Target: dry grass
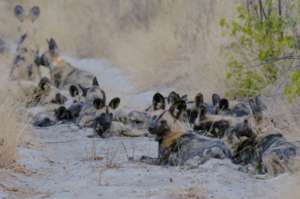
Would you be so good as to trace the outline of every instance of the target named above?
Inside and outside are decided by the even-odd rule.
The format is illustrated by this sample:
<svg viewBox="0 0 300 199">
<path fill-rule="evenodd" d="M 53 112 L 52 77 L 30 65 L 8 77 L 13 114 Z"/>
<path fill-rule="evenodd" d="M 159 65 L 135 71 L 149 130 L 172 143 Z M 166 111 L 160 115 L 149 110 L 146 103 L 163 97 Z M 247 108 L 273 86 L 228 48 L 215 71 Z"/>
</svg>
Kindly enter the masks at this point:
<svg viewBox="0 0 300 199">
<path fill-rule="evenodd" d="M 82 57 L 106 58 L 118 65 L 128 73 L 140 89 L 146 89 L 158 86 L 171 84 L 179 90 L 189 93 L 201 90 L 205 93 L 221 92 L 224 87 L 225 62 L 221 52 L 220 47 L 227 43 L 226 39 L 221 37 L 219 23 L 220 18 L 226 16 L 232 16 L 236 0 L 150 0 L 116 0 L 112 1 L 102 0 L 91 0 L 87 1 L 75 0 L 53 1 L 25 0 L 2 0 L 0 4 L 0 27 L 6 27 L 0 30 L 0 37 L 16 42 L 19 35 L 17 30 L 18 24 L 12 13 L 13 8 L 16 3 L 24 5 L 27 11 L 32 5 L 41 5 L 41 16 L 32 27 L 37 30 L 36 39 L 40 45 L 42 52 L 46 47 L 46 38 L 53 37 L 57 40 L 60 48 L 69 53 Z"/>
<path fill-rule="evenodd" d="M 0 55 L 1 60 L 0 67 L 1 76 L 0 77 L 0 84 L 3 85 L 0 89 L 0 102 L 1 100 L 0 109 L 0 124 L 1 128 L 0 133 L 0 167 L 7 167 L 14 163 L 17 157 L 17 148 L 23 139 L 24 132 L 28 130 L 26 125 L 25 125 L 23 116 L 21 112 L 21 106 L 22 108 L 21 102 L 23 101 L 22 97 L 23 95 L 19 92 L 17 92 L 18 89 L 9 82 L 7 78 L 8 76 L 8 71 L 7 62 L 5 62 L 6 58 L 2 55 Z"/>
<path fill-rule="evenodd" d="M 172 199 L 206 199 L 208 198 L 203 190 L 204 189 L 199 188 L 199 186 L 193 186 L 195 187 L 179 189 L 174 190 L 169 193 L 169 198 Z"/>
<path fill-rule="evenodd" d="M 17 110 L 18 109 L 18 105 L 11 99 L 11 96 L 7 96 L 7 93 L 1 91 L 0 98 L 1 102 L 0 109 L 0 116 L 1 114 L 0 121 L 1 130 L 0 137 L 0 167 L 5 167 L 9 165 L 15 161 L 17 157 L 17 147 L 21 140 L 21 138 L 24 133 L 26 129 L 26 125 L 22 124 L 19 113 Z"/>
</svg>

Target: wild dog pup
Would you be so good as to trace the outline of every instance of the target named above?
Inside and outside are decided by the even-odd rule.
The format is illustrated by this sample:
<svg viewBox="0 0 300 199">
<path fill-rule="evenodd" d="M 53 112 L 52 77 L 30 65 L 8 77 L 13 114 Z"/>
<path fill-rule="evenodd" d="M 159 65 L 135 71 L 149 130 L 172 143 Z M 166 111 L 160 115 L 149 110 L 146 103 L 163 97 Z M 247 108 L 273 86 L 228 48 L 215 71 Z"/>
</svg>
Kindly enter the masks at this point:
<svg viewBox="0 0 300 199">
<path fill-rule="evenodd" d="M 10 72 L 10 77 L 15 80 L 22 80 L 39 81 L 41 77 L 40 69 L 35 62 L 35 59 L 38 54 L 39 49 L 35 37 L 35 32 L 34 23 L 40 15 L 40 8 L 37 6 L 32 7 L 28 15 L 25 11 L 21 5 L 17 5 L 14 10 L 14 14 L 20 23 L 18 28 L 20 32 L 21 36 L 18 42 L 17 46 L 16 55 L 14 59 L 13 65 Z"/>
<path fill-rule="evenodd" d="M 208 160 L 214 158 L 222 159 L 231 157 L 230 151 L 223 142 L 219 140 L 206 138 L 198 135 L 186 132 L 184 125 L 181 121 L 185 117 L 184 114 L 186 110 L 186 103 L 183 101 L 179 101 L 166 110 L 159 110 L 152 114 L 152 118 L 149 124 L 148 131 L 155 136 L 159 144 L 159 153 L 158 158 L 154 158 L 143 156 L 141 159 L 141 161 L 152 164 L 163 165 L 191 165 L 196 166 L 204 163 Z"/>
<path fill-rule="evenodd" d="M 37 59 L 37 63 L 44 66 L 49 67 L 49 68 L 51 72 L 51 79 L 54 83 L 57 88 L 63 88 L 67 87 L 71 85 L 80 85 L 88 89 L 91 85 L 91 80 L 95 78 L 96 77 L 92 74 L 86 71 L 81 70 L 75 67 L 63 59 L 64 58 L 60 55 L 58 47 L 56 42 L 52 37 L 48 42 L 48 51 L 46 52 Z"/>
<path fill-rule="evenodd" d="M 299 156 L 299 148 L 296 144 L 289 142 L 284 138 L 282 134 L 268 134 L 270 135 L 261 136 L 254 139 L 248 139 L 241 143 L 238 147 L 234 153 L 234 163 L 249 167 L 247 169 L 251 171 L 256 174 L 267 174 L 271 176 L 277 176 L 277 175 L 291 170 L 290 166 L 292 165 L 294 159 Z"/>
</svg>

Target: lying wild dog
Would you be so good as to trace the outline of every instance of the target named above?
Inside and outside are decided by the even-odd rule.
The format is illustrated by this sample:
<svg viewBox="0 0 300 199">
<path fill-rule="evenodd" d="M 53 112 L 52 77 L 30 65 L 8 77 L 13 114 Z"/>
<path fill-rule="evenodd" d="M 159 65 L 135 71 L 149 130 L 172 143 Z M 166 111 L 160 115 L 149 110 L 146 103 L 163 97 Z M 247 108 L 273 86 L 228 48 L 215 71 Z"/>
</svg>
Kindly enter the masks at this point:
<svg viewBox="0 0 300 199">
<path fill-rule="evenodd" d="M 39 82 L 38 86 L 34 89 L 32 94 L 31 94 L 29 102 L 27 102 L 28 107 L 29 106 L 32 106 L 52 104 L 57 104 L 62 105 L 68 100 L 67 96 L 62 93 L 64 92 L 62 92 L 53 86 L 50 81 L 47 77 L 43 77 Z"/>
<path fill-rule="evenodd" d="M 152 104 L 144 111 L 127 111 L 123 110 L 116 112 L 115 121 L 119 121 L 128 127 L 131 131 L 135 130 L 139 130 L 146 129 L 150 120 L 151 117 L 150 117 L 152 113 L 158 110 L 164 110 L 177 101 L 181 99 L 180 95 L 173 91 L 167 96 L 169 97 L 164 97 L 163 95 L 159 93 L 155 93 L 152 99 Z M 140 133 L 136 134 L 139 135 L 143 135 Z"/>
<path fill-rule="evenodd" d="M 251 129 L 248 122 L 248 118 L 238 118 L 231 116 L 226 116 L 212 115 L 208 114 L 206 106 L 201 105 L 198 110 L 194 110 L 192 114 L 192 126 L 194 131 L 201 135 L 214 138 L 220 138 L 220 139 L 224 138 L 231 143 L 233 142 L 234 138 L 240 139 L 243 137 L 251 137 L 256 135 Z M 191 122 L 191 118 L 189 118 L 189 122 Z"/>
<path fill-rule="evenodd" d="M 120 98 L 116 97 L 111 100 L 107 105 L 105 101 L 99 98 L 94 100 L 93 104 L 95 112 L 94 111 L 90 112 L 83 118 L 81 119 L 85 119 L 85 122 L 87 122 L 87 125 L 92 125 L 95 134 L 89 137 L 99 136 L 103 138 L 110 137 L 110 136 L 119 135 L 123 130 L 121 125 L 121 129 L 118 129 L 118 127 L 117 123 L 114 123 L 114 113 L 119 106 L 121 101 L 120 102 Z"/>
<path fill-rule="evenodd" d="M 34 114 L 33 118 L 33 122 L 34 126 L 43 127 L 47 127 L 55 124 L 59 122 L 70 121 L 75 119 L 79 115 L 81 108 L 81 102 L 76 104 L 78 97 L 74 93 L 74 88 L 70 87 L 69 92 L 71 93 L 64 92 L 60 90 L 53 86 L 48 78 L 44 76 L 40 81 L 38 86 L 34 89 L 32 94 L 31 99 L 27 104 L 27 106 L 32 108 L 35 107 L 40 110 Z"/>
<path fill-rule="evenodd" d="M 294 159 L 299 156 L 299 147 L 296 143 L 292 143 L 286 140 L 281 133 L 277 134 L 272 134 L 256 137 L 258 138 L 250 138 L 244 141 L 239 145 L 234 153 L 234 163 L 249 167 L 256 174 L 267 174 L 271 176 L 275 176 L 284 172 L 289 171 Z"/>
<path fill-rule="evenodd" d="M 191 133 L 186 132 L 183 121 L 185 117 L 184 114 L 186 110 L 186 103 L 183 101 L 179 101 L 166 110 L 157 110 L 153 115 L 150 123 L 149 124 L 148 130 L 151 134 L 155 135 L 157 140 L 159 144 L 159 153 L 158 158 L 154 158 L 142 156 L 141 161 L 152 164 L 163 165 L 185 165 L 190 164 L 194 165 L 199 165 L 204 163 L 210 159 L 215 158 L 220 159 L 231 158 L 231 154 L 229 149 L 226 146 L 221 140 L 207 138 Z"/>
<path fill-rule="evenodd" d="M 120 122 L 128 127 L 129 129 L 134 130 L 143 130 L 147 128 L 147 125 L 150 120 L 150 117 L 148 113 L 146 112 L 134 110 L 136 111 L 119 110 L 121 111 L 117 111 L 114 115 L 114 120 Z M 140 134 L 141 136 L 141 133 Z"/>
<path fill-rule="evenodd" d="M 106 95 L 104 91 L 99 87 L 99 84 L 96 78 L 95 79 L 94 77 L 92 86 L 89 88 L 83 88 L 80 86 L 83 92 L 84 100 L 83 106 L 77 121 L 77 124 L 81 127 L 92 127 L 93 125 L 93 120 L 97 111 L 98 110 L 102 108 L 106 105 Z M 74 93 L 70 95 L 77 95 L 75 94 L 79 92 L 72 92 Z"/>
<path fill-rule="evenodd" d="M 215 106 L 214 112 L 216 113 L 214 114 L 227 115 L 231 115 L 235 117 L 242 117 L 249 116 L 251 112 L 249 111 L 251 111 L 249 106 L 248 103 L 243 102 L 239 102 L 232 107 L 230 107 L 229 99 L 223 98 L 221 99 L 220 99 L 217 106 Z"/>
<path fill-rule="evenodd" d="M 35 32 L 34 23 L 40 15 L 40 8 L 37 6 L 32 7 L 29 14 L 26 14 L 23 7 L 19 5 L 15 6 L 14 13 L 20 24 L 18 28 L 20 32 L 21 36 L 18 42 L 17 47 L 16 53 L 10 73 L 10 77 L 15 80 L 22 80 L 39 81 L 41 77 L 41 72 L 35 61 L 37 55 L 39 50 L 35 37 Z"/>
<path fill-rule="evenodd" d="M 82 107 L 81 105 L 77 103 L 78 104 L 74 104 L 67 108 L 65 106 L 51 105 L 43 106 L 39 108 L 41 108 L 33 117 L 33 125 L 36 127 L 49 127 L 58 124 L 70 123 L 75 122 L 78 117 Z"/>
<path fill-rule="evenodd" d="M 40 80 L 38 87 L 34 89 L 31 99 L 28 105 L 33 106 L 42 105 L 48 108 L 35 117 L 36 118 L 34 123 L 38 126 L 49 126 L 49 124 L 54 124 L 58 122 L 75 122 L 79 116 L 82 109 L 85 103 L 92 100 L 97 97 L 102 97 L 103 100 L 105 100 L 105 96 L 104 92 L 98 87 L 98 83 L 96 79 L 94 79 L 94 85 L 89 88 L 83 88 L 79 85 L 71 85 L 67 91 L 57 89 L 56 87 L 51 84 L 50 80 L 46 76 Z M 46 125 L 43 124 L 46 123 Z"/>
<path fill-rule="evenodd" d="M 254 99 L 250 99 L 249 104 L 252 114 L 239 114 L 239 108 L 234 109 L 230 110 L 230 114 L 222 114 L 218 115 L 210 114 L 207 110 L 207 105 L 200 105 L 200 107 L 193 109 L 189 114 L 189 122 L 192 124 L 194 131 L 199 132 L 200 134 L 204 133 L 209 136 L 220 138 L 226 137 L 229 142 L 233 142 L 234 138 L 240 139 L 242 137 L 251 137 L 255 136 L 254 130 L 251 129 L 258 125 L 259 120 L 262 120 L 262 113 L 265 107 L 259 99 L 259 96 Z M 225 105 L 226 108 L 229 102 L 225 99 L 221 99 L 218 105 Z M 241 103 L 234 107 L 242 106 L 244 106 L 240 105 L 245 103 Z"/>
<path fill-rule="evenodd" d="M 69 63 L 65 60 L 63 58 L 60 54 L 59 51 L 56 41 L 52 38 L 46 42 L 48 42 L 48 51 L 41 55 L 37 60 L 38 65 L 42 65 L 47 67 L 50 69 L 51 75 L 51 79 L 54 83 L 57 88 L 63 88 L 67 87 L 71 85 L 80 85 L 84 87 L 89 88 L 91 85 L 91 80 L 95 78 L 95 75 L 86 71 L 81 70 L 75 67 Z"/>
</svg>

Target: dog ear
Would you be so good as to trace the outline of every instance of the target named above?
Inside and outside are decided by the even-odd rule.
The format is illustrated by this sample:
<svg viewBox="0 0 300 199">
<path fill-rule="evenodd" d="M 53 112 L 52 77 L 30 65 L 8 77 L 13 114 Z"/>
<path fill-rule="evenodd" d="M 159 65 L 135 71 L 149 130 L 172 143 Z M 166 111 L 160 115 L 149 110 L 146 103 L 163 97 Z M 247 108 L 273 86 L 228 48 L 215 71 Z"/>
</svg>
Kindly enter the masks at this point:
<svg viewBox="0 0 300 199">
<path fill-rule="evenodd" d="M 250 99 L 249 102 L 250 107 L 253 114 L 256 120 L 256 121 L 260 121 L 262 118 L 263 110 L 267 109 L 266 108 L 265 104 L 263 104 L 262 100 L 261 102 L 260 96 L 256 96 L 254 99 Z"/>
<path fill-rule="evenodd" d="M 212 102 L 213 106 L 214 106 L 218 105 L 221 99 L 219 95 L 217 94 L 213 94 L 212 97 Z"/>
<path fill-rule="evenodd" d="M 200 120 L 202 120 L 206 118 L 207 111 L 207 107 L 203 105 L 202 104 L 199 108 L 199 114 Z"/>
<path fill-rule="evenodd" d="M 186 102 L 188 101 L 188 95 L 186 94 L 182 96 L 181 95 L 180 100 L 182 100 Z"/>
<path fill-rule="evenodd" d="M 255 97 L 255 102 L 257 106 L 262 110 L 260 111 L 263 111 L 267 109 L 267 106 L 262 102 L 261 98 L 262 97 L 258 95 L 258 96 Z"/>
<path fill-rule="evenodd" d="M 39 6 L 35 6 L 31 8 L 30 13 L 30 17 L 32 22 L 35 22 L 40 15 L 40 10 Z"/>
<path fill-rule="evenodd" d="M 163 95 L 159 93 L 155 93 L 157 94 L 154 94 L 152 101 L 152 106 L 153 104 L 154 109 L 156 109 L 157 105 L 161 104 L 160 105 L 162 109 L 165 109 L 165 99 Z"/>
<path fill-rule="evenodd" d="M 197 109 L 192 109 L 194 110 L 188 109 L 187 112 L 188 119 L 190 124 L 193 124 L 196 120 L 198 116 L 199 112 Z"/>
<path fill-rule="evenodd" d="M 204 102 L 204 98 L 202 93 L 198 93 L 195 97 L 195 99 L 196 107 L 200 107 L 200 104 L 201 106 Z"/>
<path fill-rule="evenodd" d="M 69 88 L 69 92 L 72 97 L 78 96 L 79 94 L 79 90 L 75 85 L 71 85 Z"/>
<path fill-rule="evenodd" d="M 228 99 L 224 98 L 220 100 L 219 103 L 219 109 L 222 110 L 228 110 L 229 108 L 229 103 Z"/>
<path fill-rule="evenodd" d="M 47 40 L 48 45 L 48 49 L 53 52 L 54 51 L 58 48 L 56 41 L 52 38 L 48 39 L 50 40 Z"/>
<path fill-rule="evenodd" d="M 14 13 L 17 19 L 22 23 L 24 21 L 25 17 L 25 13 L 23 7 L 20 5 L 16 5 L 14 9 Z"/>
<path fill-rule="evenodd" d="M 43 79 L 42 77 L 39 83 L 39 87 L 41 90 L 45 90 L 47 85 L 50 85 L 50 81 L 47 77 L 43 77 Z"/>
<path fill-rule="evenodd" d="M 179 94 L 178 94 L 174 91 L 170 92 L 170 93 L 167 98 L 167 100 L 169 104 L 173 104 L 180 100 L 180 98 Z"/>
<path fill-rule="evenodd" d="M 105 103 L 102 99 L 98 98 L 96 98 L 93 102 L 93 106 L 98 110 L 103 108 L 104 106 L 105 108 Z"/>
<path fill-rule="evenodd" d="M 121 101 L 120 98 L 116 97 L 117 98 L 114 98 L 110 101 L 109 106 L 109 107 L 113 109 L 117 109 L 120 104 Z"/>
<path fill-rule="evenodd" d="M 93 80 L 92 85 L 95 86 L 99 87 L 100 86 L 98 81 L 96 77 L 94 77 Z"/>
<path fill-rule="evenodd" d="M 173 118 L 174 117 L 176 119 L 180 119 L 178 118 L 182 115 L 181 114 L 185 112 L 187 108 L 187 106 L 185 102 L 185 101 L 182 100 L 175 103 L 175 104 L 170 107 L 169 111 Z"/>
</svg>

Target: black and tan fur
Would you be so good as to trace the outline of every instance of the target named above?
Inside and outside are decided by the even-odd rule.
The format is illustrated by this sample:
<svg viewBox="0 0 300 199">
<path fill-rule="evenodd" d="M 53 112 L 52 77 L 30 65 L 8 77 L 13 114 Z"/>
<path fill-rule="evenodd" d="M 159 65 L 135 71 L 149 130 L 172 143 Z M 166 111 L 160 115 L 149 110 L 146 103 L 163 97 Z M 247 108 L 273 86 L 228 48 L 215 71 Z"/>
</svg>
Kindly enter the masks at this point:
<svg viewBox="0 0 300 199">
<path fill-rule="evenodd" d="M 142 161 L 153 164 L 166 165 L 179 165 L 192 164 L 197 165 L 205 163 L 208 160 L 212 158 L 217 158 L 222 159 L 231 157 L 230 151 L 222 141 L 216 139 L 212 139 L 200 136 L 192 133 L 188 133 L 185 127 L 185 123 L 181 121 L 183 121 L 186 116 L 184 116 L 186 108 L 186 104 L 182 101 L 179 101 L 166 110 L 160 110 L 155 113 L 153 113 L 151 121 L 148 128 L 149 132 L 155 136 L 159 144 L 159 154 L 158 158 L 142 157 Z M 190 163 L 196 160 L 196 163 Z"/>
<path fill-rule="evenodd" d="M 93 74 L 86 71 L 81 70 L 72 65 L 63 58 L 59 52 L 59 50 L 56 42 L 52 37 L 48 42 L 48 49 L 45 53 L 40 56 L 37 62 L 41 65 L 45 66 L 49 68 L 51 72 L 50 77 L 51 75 L 51 79 L 57 88 L 65 88 L 71 85 L 80 85 L 84 87 L 89 88 L 91 85 L 91 80 L 95 78 Z"/>
</svg>

